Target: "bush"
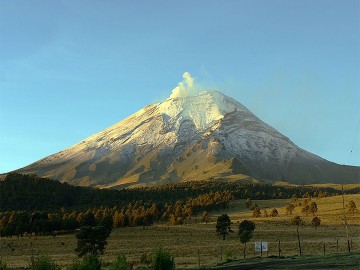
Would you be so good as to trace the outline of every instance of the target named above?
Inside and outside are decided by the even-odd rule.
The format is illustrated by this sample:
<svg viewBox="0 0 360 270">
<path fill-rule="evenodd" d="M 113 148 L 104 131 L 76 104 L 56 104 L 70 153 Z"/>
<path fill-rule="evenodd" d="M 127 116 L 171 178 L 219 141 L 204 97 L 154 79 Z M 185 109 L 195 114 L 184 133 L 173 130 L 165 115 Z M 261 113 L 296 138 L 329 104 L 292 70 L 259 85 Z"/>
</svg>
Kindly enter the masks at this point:
<svg viewBox="0 0 360 270">
<path fill-rule="evenodd" d="M 0 270 L 8 270 L 7 264 L 0 259 Z"/>
<path fill-rule="evenodd" d="M 259 208 L 256 208 L 253 212 L 253 217 L 257 218 L 261 216 L 261 212 Z"/>
<path fill-rule="evenodd" d="M 278 215 L 278 211 L 275 207 L 274 210 L 273 208 L 270 214 L 270 216 L 275 217 L 279 216 Z"/>
<path fill-rule="evenodd" d="M 311 222 L 311 223 L 315 228 L 316 230 L 319 225 L 320 227 L 321 222 L 321 219 L 316 216 L 316 217 L 313 218 Z"/>
<path fill-rule="evenodd" d="M 50 257 L 44 255 L 39 257 L 32 263 L 31 268 L 33 270 L 61 270 L 61 267 L 56 264 Z"/>
<path fill-rule="evenodd" d="M 143 253 L 140 257 L 140 263 L 148 265 L 151 264 L 151 256 L 147 257 L 149 256 L 145 253 Z"/>
<path fill-rule="evenodd" d="M 84 257 L 83 261 L 79 262 L 76 262 L 67 269 L 69 270 L 100 270 L 101 268 L 101 262 L 97 256 L 93 255 L 89 255 Z"/>
<path fill-rule="evenodd" d="M 155 253 L 153 263 L 153 269 L 156 270 L 174 270 L 175 268 L 175 263 L 173 258 L 169 253 L 165 251 L 161 248 L 159 248 Z"/>
<path fill-rule="evenodd" d="M 116 260 L 116 261 L 112 263 L 109 269 L 110 270 L 128 270 L 129 268 L 129 266 L 124 255 L 119 255 Z"/>
<path fill-rule="evenodd" d="M 300 216 L 296 216 L 292 218 L 291 219 L 291 224 L 296 225 L 298 226 L 303 224 L 303 222 Z"/>
</svg>

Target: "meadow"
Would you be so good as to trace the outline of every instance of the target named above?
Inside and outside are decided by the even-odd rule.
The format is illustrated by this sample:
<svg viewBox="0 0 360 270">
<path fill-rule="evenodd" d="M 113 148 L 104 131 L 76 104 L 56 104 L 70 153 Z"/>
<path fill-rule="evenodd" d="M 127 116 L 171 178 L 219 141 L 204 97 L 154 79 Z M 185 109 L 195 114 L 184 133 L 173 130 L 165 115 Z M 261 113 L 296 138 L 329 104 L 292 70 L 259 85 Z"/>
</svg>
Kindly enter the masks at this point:
<svg viewBox="0 0 360 270">
<path fill-rule="evenodd" d="M 310 199 L 318 204 L 318 210 L 316 214 L 321 220 L 321 224 L 316 230 L 311 224 L 312 214 L 307 215 L 301 212 L 301 206 L 296 206 L 292 215 L 287 215 L 285 207 L 290 201 L 295 205 L 304 203 L 304 199 L 298 199 L 295 203 L 292 199 L 282 200 L 253 200 L 262 210 L 266 208 L 268 212 L 275 207 L 278 211 L 280 216 L 252 218 L 252 211 L 246 207 L 244 200 L 238 200 L 233 202 L 228 210 L 216 213 L 211 213 L 211 220 L 208 224 L 200 223 L 201 217 L 190 219 L 188 224 L 173 226 L 158 224 L 148 227 L 130 227 L 113 229 L 104 254 L 101 259 L 105 262 L 113 261 L 119 253 L 126 255 L 128 261 L 132 261 L 135 268 L 145 267 L 144 258 L 149 258 L 156 248 L 162 247 L 170 252 L 174 256 L 177 268 L 193 268 L 213 266 L 219 263 L 236 258 L 242 259 L 244 246 L 240 242 L 237 234 L 239 222 L 244 219 L 249 219 L 255 222 L 256 226 L 253 238 L 247 245 L 247 258 L 261 256 L 260 252 L 254 253 L 254 242 L 265 241 L 269 243 L 269 253 L 263 252 L 262 256 L 278 256 L 280 242 L 281 256 L 290 256 L 299 255 L 296 226 L 290 223 L 291 216 L 300 215 L 305 224 L 299 226 L 299 230 L 303 255 L 323 255 L 325 246 L 325 254 L 347 252 L 347 244 L 343 221 L 341 196 L 324 197 Z M 1 259 L 7 263 L 8 267 L 21 269 L 29 266 L 31 255 L 47 254 L 58 264 L 65 267 L 77 259 L 74 249 L 76 245 L 76 238 L 70 234 L 65 235 L 49 236 L 32 236 L 5 238 L 1 238 Z M 351 215 L 347 213 L 349 234 L 352 251 L 360 252 L 360 212 Z M 217 217 L 223 213 L 228 213 L 233 223 L 231 228 L 234 232 L 229 234 L 224 241 L 215 233 L 215 225 Z M 345 202 L 352 200 L 360 207 L 360 194 L 345 195 Z"/>
</svg>

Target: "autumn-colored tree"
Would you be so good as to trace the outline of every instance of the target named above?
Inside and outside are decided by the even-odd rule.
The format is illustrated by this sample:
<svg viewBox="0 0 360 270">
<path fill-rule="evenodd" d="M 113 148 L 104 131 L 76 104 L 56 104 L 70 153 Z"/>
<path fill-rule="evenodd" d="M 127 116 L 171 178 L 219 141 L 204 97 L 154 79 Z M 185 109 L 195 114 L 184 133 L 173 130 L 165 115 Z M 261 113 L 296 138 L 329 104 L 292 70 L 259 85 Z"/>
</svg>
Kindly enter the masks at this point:
<svg viewBox="0 0 360 270">
<path fill-rule="evenodd" d="M 288 214 L 292 215 L 292 213 L 295 208 L 295 206 L 294 205 L 290 203 L 290 205 L 289 203 L 286 207 L 286 214 Z"/>
<path fill-rule="evenodd" d="M 261 216 L 261 212 L 259 208 L 255 208 L 253 211 L 253 217 L 257 218 Z"/>
<path fill-rule="evenodd" d="M 275 217 L 279 216 L 278 215 L 278 210 L 275 208 L 271 210 L 270 216 Z"/>
<path fill-rule="evenodd" d="M 170 214 L 169 219 L 169 224 L 172 225 L 176 225 L 176 219 L 174 215 L 175 214 Z"/>
<path fill-rule="evenodd" d="M 310 208 L 311 207 L 307 204 L 305 204 L 301 210 L 301 212 L 305 214 L 307 216 L 309 212 Z"/>
<path fill-rule="evenodd" d="M 210 216 L 208 212 L 206 211 L 204 211 L 202 215 L 201 223 L 202 222 L 208 223 L 210 220 Z"/>
<path fill-rule="evenodd" d="M 313 214 L 314 215 L 318 210 L 318 208 L 316 202 L 311 202 L 309 209 L 309 212 Z"/>
<path fill-rule="evenodd" d="M 315 228 L 316 230 L 319 225 L 320 227 L 321 219 L 319 217 L 315 216 L 312 220 L 311 222 L 312 224 Z"/>
<path fill-rule="evenodd" d="M 347 207 L 348 211 L 350 214 L 355 214 L 353 213 L 358 212 L 357 207 L 354 201 L 352 200 L 348 203 Z"/>
<path fill-rule="evenodd" d="M 298 226 L 302 224 L 302 221 L 300 216 L 293 216 L 295 217 L 291 218 L 291 224 L 296 225 Z"/>
</svg>

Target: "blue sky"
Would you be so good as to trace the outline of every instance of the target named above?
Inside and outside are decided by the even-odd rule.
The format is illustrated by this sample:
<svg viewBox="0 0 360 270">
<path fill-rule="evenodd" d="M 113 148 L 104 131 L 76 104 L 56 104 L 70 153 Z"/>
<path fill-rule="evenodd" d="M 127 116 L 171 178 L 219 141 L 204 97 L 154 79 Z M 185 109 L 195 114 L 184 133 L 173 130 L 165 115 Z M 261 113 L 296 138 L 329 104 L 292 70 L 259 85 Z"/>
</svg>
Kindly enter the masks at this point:
<svg viewBox="0 0 360 270">
<path fill-rule="evenodd" d="M 210 89 L 219 90 L 243 104 L 262 120 L 275 128 L 306 150 L 336 163 L 360 165 L 360 131 L 356 134 L 360 121 L 360 13 L 359 0 L 315 0 L 294 1 L 284 0 L 233 0 L 221 1 L 207 0 L 185 1 L 94 1 L 0 0 L 0 173 L 19 168 L 70 146 L 95 133 L 123 119 L 146 105 L 164 100 L 182 79 L 182 74 L 188 70 L 198 82 Z"/>
</svg>

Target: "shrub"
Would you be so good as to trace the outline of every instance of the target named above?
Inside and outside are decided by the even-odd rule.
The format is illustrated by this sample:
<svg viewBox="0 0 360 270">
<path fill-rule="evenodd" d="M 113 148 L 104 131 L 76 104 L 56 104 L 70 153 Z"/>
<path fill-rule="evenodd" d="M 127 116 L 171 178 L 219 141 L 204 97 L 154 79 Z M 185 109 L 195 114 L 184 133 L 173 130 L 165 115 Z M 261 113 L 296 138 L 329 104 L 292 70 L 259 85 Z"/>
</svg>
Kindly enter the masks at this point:
<svg viewBox="0 0 360 270">
<path fill-rule="evenodd" d="M 88 255 L 84 257 L 83 261 L 79 262 L 76 262 L 67 269 L 69 270 L 100 270 L 101 268 L 101 262 L 97 256 L 93 255 Z"/>
<path fill-rule="evenodd" d="M 145 253 L 143 253 L 140 257 L 140 263 L 148 265 L 151 264 L 151 255 L 149 258 L 148 255 Z"/>
<path fill-rule="evenodd" d="M 253 212 L 253 217 L 257 218 L 261 216 L 261 212 L 259 208 L 256 208 Z"/>
<path fill-rule="evenodd" d="M 8 270 L 7 264 L 0 259 L 0 270 Z"/>
<path fill-rule="evenodd" d="M 32 263 L 31 268 L 33 270 L 59 270 L 62 268 L 56 264 L 50 257 L 44 255 L 39 257 Z"/>
<path fill-rule="evenodd" d="M 358 212 L 357 207 L 354 201 L 352 199 L 347 206 L 348 210 L 348 212 L 351 214 L 355 214 L 353 213 Z"/>
<path fill-rule="evenodd" d="M 319 225 L 320 227 L 321 222 L 321 219 L 316 216 L 316 217 L 313 218 L 311 223 L 315 228 L 316 230 Z"/>
<path fill-rule="evenodd" d="M 270 216 L 275 217 L 276 217 L 278 216 L 278 212 L 276 208 L 272 209 L 272 210 L 270 214 Z"/>
<path fill-rule="evenodd" d="M 109 269 L 110 270 L 128 270 L 129 268 L 129 266 L 126 260 L 126 259 L 125 255 L 119 255 L 116 260 L 116 261 L 112 263 Z"/>
<path fill-rule="evenodd" d="M 169 253 L 165 251 L 161 248 L 159 248 L 155 253 L 153 263 L 153 267 L 151 267 L 155 270 L 174 270 L 175 268 L 175 263 L 173 258 Z"/>
<path fill-rule="evenodd" d="M 296 216 L 292 218 L 291 219 L 291 224 L 299 226 L 300 225 L 304 222 L 302 221 L 300 216 Z"/>
</svg>

